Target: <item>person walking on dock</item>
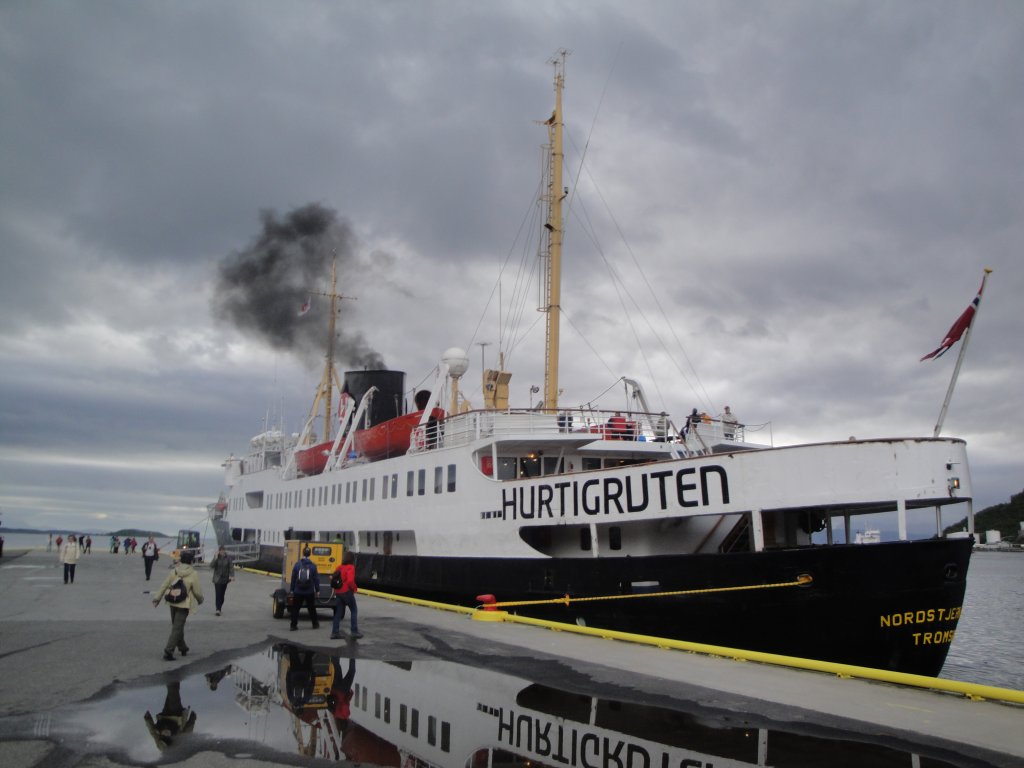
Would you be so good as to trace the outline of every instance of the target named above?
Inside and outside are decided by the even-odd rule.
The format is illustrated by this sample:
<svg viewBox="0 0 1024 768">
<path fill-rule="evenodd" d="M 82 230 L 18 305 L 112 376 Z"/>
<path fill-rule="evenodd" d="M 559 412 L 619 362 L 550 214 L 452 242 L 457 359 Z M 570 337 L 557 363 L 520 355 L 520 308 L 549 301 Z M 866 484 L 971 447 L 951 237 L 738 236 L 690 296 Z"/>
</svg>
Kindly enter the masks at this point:
<svg viewBox="0 0 1024 768">
<path fill-rule="evenodd" d="M 75 570 L 77 562 L 81 553 L 76 537 L 70 533 L 67 540 L 62 543 L 60 550 L 60 560 L 63 565 L 63 573 L 64 584 L 74 583 Z"/>
<path fill-rule="evenodd" d="M 146 580 L 150 581 L 153 564 L 158 558 L 158 548 L 153 536 L 151 535 L 142 547 L 142 554 L 144 562 L 144 567 Z"/>
<path fill-rule="evenodd" d="M 187 655 L 189 649 L 185 641 L 185 624 L 190 612 L 197 609 L 204 599 L 198 576 L 192 565 L 193 557 L 192 552 L 182 552 L 179 562 L 173 567 L 157 592 L 153 602 L 154 607 L 158 606 L 162 598 L 166 599 L 170 609 L 172 629 L 165 645 L 163 659 L 169 661 L 174 660 L 173 650 L 177 647 L 181 656 Z"/>
<path fill-rule="evenodd" d="M 226 552 L 225 545 L 220 545 L 211 564 L 213 574 L 212 578 L 215 588 L 215 614 L 220 617 L 229 581 L 233 581 L 233 562 Z"/>
<path fill-rule="evenodd" d="M 306 605 L 311 619 L 313 628 L 318 628 L 319 624 L 316 612 L 316 599 L 320 591 L 319 575 L 316 566 L 309 558 L 311 554 L 310 548 L 306 547 L 303 551 L 303 557 L 296 562 L 292 569 L 290 585 L 290 628 L 293 632 L 297 627 L 298 617 L 302 606 Z"/>
<path fill-rule="evenodd" d="M 355 577 L 354 557 L 351 552 L 345 551 L 342 557 L 342 562 L 332 574 L 331 585 L 334 589 L 335 601 L 331 639 L 341 639 L 340 623 L 345 617 L 346 607 L 350 612 L 350 635 L 354 640 L 363 636 L 358 629 L 358 615 L 355 595 L 357 588 Z"/>
</svg>

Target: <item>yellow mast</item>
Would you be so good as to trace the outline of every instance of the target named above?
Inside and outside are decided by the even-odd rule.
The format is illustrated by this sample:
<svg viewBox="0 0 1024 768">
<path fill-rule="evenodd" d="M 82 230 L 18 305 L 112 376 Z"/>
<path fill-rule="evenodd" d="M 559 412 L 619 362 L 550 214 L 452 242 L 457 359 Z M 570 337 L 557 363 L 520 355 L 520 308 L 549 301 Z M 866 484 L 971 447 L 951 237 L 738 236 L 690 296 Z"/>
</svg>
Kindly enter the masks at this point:
<svg viewBox="0 0 1024 768">
<path fill-rule="evenodd" d="M 340 390 L 341 384 L 334 365 L 335 332 L 337 313 L 337 303 L 339 299 L 349 298 L 337 292 L 336 265 L 336 260 L 332 262 L 331 287 L 328 292 L 312 291 L 313 294 L 325 296 L 330 299 L 330 306 L 328 324 L 328 340 L 324 371 L 311 410 L 311 418 L 318 412 L 320 404 L 323 403 L 323 430 L 321 441 L 328 441 L 332 439 L 332 412 L 333 390 L 335 386 Z M 307 440 L 307 444 L 312 442 Z"/>
<path fill-rule="evenodd" d="M 547 122 L 549 140 L 549 167 L 547 193 L 543 196 L 548 208 L 548 217 L 544 226 L 547 232 L 547 250 L 548 268 L 546 277 L 544 301 L 540 311 L 547 312 L 545 355 L 544 409 L 555 409 L 558 405 L 558 382 L 561 274 L 561 249 L 563 237 L 563 225 L 561 205 L 566 193 L 562 180 L 564 156 L 562 138 L 563 127 L 562 106 L 565 60 L 568 53 L 564 48 L 551 62 L 554 66 L 555 111 Z"/>
</svg>

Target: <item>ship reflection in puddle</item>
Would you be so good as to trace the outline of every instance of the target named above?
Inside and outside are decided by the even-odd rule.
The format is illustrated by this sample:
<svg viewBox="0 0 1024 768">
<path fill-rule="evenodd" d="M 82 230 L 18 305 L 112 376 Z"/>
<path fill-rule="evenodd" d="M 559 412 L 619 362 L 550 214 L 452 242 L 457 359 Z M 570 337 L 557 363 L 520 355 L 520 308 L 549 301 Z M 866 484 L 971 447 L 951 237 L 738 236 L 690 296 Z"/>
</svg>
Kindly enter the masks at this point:
<svg viewBox="0 0 1024 768">
<path fill-rule="evenodd" d="M 107 699 L 88 702 L 59 719 L 64 736 L 86 739 L 90 751 L 114 750 L 139 763 L 180 758 L 199 751 L 216 750 L 237 757 L 297 754 L 322 761 L 349 761 L 382 766 L 578 766 L 610 768 L 719 768 L 746 766 L 947 766 L 952 764 L 858 740 L 813 736 L 747 725 L 741 713 L 681 711 L 579 695 L 501 673 L 441 661 L 383 662 L 336 657 L 287 644 L 278 644 L 214 671 L 158 686 L 122 689 Z M 52 711 L 47 722 L 59 722 Z"/>
</svg>

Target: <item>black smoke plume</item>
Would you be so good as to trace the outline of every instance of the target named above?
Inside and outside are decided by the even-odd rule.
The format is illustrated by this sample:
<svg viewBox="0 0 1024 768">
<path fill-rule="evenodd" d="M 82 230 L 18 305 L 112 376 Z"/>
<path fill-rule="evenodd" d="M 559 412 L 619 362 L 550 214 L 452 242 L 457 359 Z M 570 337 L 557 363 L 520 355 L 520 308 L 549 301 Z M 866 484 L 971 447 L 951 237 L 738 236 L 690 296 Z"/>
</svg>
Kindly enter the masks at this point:
<svg viewBox="0 0 1024 768">
<path fill-rule="evenodd" d="M 356 238 L 349 224 L 332 209 L 316 204 L 309 204 L 286 213 L 282 218 L 272 210 L 260 211 L 262 230 L 251 245 L 222 259 L 218 266 L 217 287 L 213 302 L 215 315 L 249 334 L 259 337 L 276 349 L 294 352 L 311 365 L 324 358 L 327 348 L 329 297 L 320 294 L 330 291 L 331 260 L 337 259 L 338 292 L 344 294 L 346 272 L 355 268 Z M 381 356 L 371 348 L 360 333 L 345 330 L 346 301 L 339 301 L 334 358 L 345 367 L 380 369 L 385 367 Z M 311 303 L 309 312 L 300 316 L 300 311 L 307 300 Z"/>
</svg>

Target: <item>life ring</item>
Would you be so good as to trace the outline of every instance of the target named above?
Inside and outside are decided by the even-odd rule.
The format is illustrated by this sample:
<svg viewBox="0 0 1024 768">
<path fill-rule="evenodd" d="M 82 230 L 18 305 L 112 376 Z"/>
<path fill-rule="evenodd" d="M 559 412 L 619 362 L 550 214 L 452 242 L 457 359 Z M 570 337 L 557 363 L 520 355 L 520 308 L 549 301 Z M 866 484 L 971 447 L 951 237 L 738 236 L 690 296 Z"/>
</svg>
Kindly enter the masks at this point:
<svg viewBox="0 0 1024 768">
<path fill-rule="evenodd" d="M 344 416 L 345 412 L 353 398 L 348 392 L 341 392 L 339 396 L 337 411 L 337 417 L 339 420 Z"/>
</svg>

